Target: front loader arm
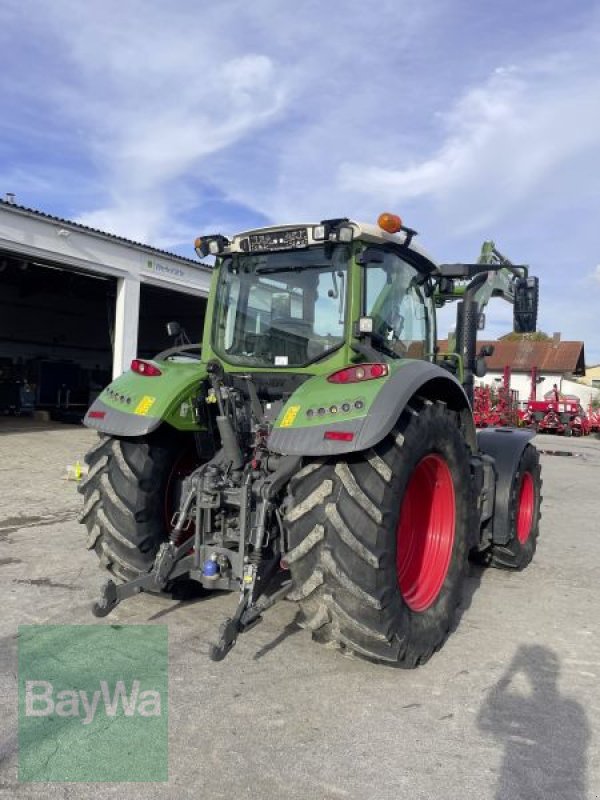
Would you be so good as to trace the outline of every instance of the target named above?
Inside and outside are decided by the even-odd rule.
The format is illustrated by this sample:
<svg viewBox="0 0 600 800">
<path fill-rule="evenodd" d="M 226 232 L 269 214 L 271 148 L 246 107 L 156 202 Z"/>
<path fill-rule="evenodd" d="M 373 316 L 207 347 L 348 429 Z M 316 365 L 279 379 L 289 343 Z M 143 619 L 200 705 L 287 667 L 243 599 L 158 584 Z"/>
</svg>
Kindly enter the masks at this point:
<svg viewBox="0 0 600 800">
<path fill-rule="evenodd" d="M 491 298 L 499 297 L 514 305 L 517 287 L 520 281 L 528 278 L 529 270 L 527 265 L 514 265 L 496 249 L 494 242 L 484 242 L 477 264 L 443 264 L 438 268 L 441 274 L 448 282 L 436 298 L 439 304 L 456 299 L 463 299 L 466 293 L 470 291 L 470 300 L 477 303 L 478 313 L 482 313 Z"/>
<path fill-rule="evenodd" d="M 463 381 L 466 394 L 472 404 L 474 375 L 480 372 L 476 350 L 479 320 L 490 299 L 498 296 L 514 306 L 514 330 L 523 333 L 536 331 L 538 294 L 538 278 L 530 277 L 528 265 L 515 265 L 499 252 L 492 241 L 484 242 L 477 264 L 444 264 L 439 267 L 440 278 L 435 300 L 438 307 L 449 301 L 460 299 L 458 309 L 455 341 L 450 343 L 450 350 L 458 355 L 462 360 L 464 371 Z"/>
</svg>

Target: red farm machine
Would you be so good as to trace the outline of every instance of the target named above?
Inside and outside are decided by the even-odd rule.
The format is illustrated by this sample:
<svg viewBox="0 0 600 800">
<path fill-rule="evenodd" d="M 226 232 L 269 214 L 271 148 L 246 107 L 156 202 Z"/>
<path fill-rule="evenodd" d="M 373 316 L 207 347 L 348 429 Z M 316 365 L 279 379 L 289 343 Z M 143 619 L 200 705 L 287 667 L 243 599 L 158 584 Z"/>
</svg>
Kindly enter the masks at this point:
<svg viewBox="0 0 600 800">
<path fill-rule="evenodd" d="M 500 386 L 496 387 L 484 385 L 474 388 L 474 403 L 473 407 L 475 423 L 477 428 L 497 427 L 516 427 L 519 422 L 518 414 L 517 393 L 511 389 L 511 368 L 507 364 L 504 368 Z"/>
<path fill-rule="evenodd" d="M 595 408 L 590 400 L 588 411 L 588 419 L 589 423 L 590 433 L 600 433 L 600 408 L 598 407 Z"/>
<path fill-rule="evenodd" d="M 537 400 L 537 386 L 539 382 L 538 370 L 534 367 L 531 374 L 531 386 L 530 395 L 524 420 L 524 424 L 534 428 L 538 433 L 547 433 L 568 436 L 581 436 L 588 435 L 593 429 L 590 417 L 585 412 L 578 397 L 573 395 L 563 395 L 555 383 L 551 391 L 547 392 L 541 400 Z"/>
</svg>

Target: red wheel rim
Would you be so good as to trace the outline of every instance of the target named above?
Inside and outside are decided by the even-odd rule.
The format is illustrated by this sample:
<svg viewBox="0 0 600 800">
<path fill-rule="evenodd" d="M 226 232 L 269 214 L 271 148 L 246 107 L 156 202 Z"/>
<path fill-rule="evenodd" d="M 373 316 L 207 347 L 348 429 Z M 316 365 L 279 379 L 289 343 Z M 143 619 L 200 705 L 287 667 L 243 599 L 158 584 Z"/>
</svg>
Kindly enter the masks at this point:
<svg viewBox="0 0 600 800">
<path fill-rule="evenodd" d="M 522 545 L 527 541 L 531 533 L 534 513 L 535 491 L 533 478 L 530 472 L 526 472 L 522 477 L 519 492 L 516 523 L 517 533 L 517 538 Z"/>
<path fill-rule="evenodd" d="M 398 584 L 404 600 L 412 611 L 423 612 L 434 603 L 440 593 L 449 568 L 455 535 L 456 515 L 454 486 L 450 470 L 444 458 L 437 454 L 429 454 L 418 463 L 410 479 L 404 495 L 396 532 L 397 540 L 396 564 Z"/>
</svg>

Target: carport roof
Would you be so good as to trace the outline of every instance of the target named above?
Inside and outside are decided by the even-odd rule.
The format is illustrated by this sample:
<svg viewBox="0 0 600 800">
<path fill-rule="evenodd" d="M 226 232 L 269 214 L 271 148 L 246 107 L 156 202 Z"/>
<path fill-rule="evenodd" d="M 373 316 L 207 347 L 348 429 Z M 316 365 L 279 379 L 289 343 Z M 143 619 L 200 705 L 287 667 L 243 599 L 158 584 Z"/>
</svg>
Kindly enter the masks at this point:
<svg viewBox="0 0 600 800">
<path fill-rule="evenodd" d="M 29 208 L 15 203 L 0 199 L 0 207 L 25 215 L 41 218 L 49 221 L 58 223 L 66 227 L 84 231 L 110 240 L 115 241 L 150 252 L 178 260 L 186 263 L 190 263 L 197 267 L 200 266 L 208 267 L 209 266 L 197 260 L 190 258 L 116 235 L 69 220 L 34 209 Z"/>
</svg>

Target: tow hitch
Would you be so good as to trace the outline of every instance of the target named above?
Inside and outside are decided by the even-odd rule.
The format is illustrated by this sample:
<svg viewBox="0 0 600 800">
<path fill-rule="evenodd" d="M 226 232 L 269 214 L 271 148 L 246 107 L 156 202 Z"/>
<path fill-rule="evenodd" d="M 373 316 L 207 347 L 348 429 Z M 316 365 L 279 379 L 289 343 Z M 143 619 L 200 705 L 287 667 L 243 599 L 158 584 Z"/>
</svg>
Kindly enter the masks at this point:
<svg viewBox="0 0 600 800">
<path fill-rule="evenodd" d="M 236 553 L 224 547 L 203 544 L 202 533 L 206 528 L 206 515 L 216 507 L 215 487 L 218 474 L 206 465 L 191 476 L 169 540 L 160 546 L 153 565 L 149 572 L 122 584 L 109 580 L 103 584 L 99 598 L 92 604 L 92 614 L 97 617 L 106 617 L 124 600 L 142 592 L 163 594 L 176 578 L 186 576 L 206 587 L 227 588 L 240 587 L 240 600 L 234 616 L 225 620 L 220 627 L 218 642 L 210 646 L 209 657 L 215 661 L 222 661 L 236 643 L 238 636 L 261 622 L 262 614 L 290 591 L 291 583 L 288 572 L 281 569 L 281 557 L 278 551 L 265 558 L 263 554 L 266 517 L 272 505 L 266 490 L 259 500 L 250 539 L 255 549 L 247 551 L 245 528 L 240 533 L 241 546 Z M 248 472 L 238 491 L 243 525 L 248 524 L 251 492 L 250 474 Z M 229 565 L 234 573 L 229 579 L 220 573 L 219 561 L 211 560 L 211 556 Z M 195 534 L 185 535 L 190 518 L 195 521 Z"/>
</svg>

